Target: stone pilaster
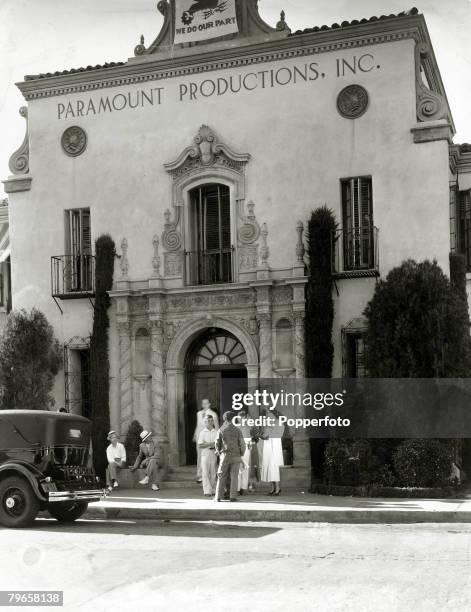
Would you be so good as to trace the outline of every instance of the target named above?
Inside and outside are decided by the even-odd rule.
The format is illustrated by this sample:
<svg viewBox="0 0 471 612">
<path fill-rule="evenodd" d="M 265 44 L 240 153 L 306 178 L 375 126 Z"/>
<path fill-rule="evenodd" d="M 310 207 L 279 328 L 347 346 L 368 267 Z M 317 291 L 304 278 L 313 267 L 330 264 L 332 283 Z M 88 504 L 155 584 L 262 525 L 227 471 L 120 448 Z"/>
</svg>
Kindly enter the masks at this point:
<svg viewBox="0 0 471 612">
<path fill-rule="evenodd" d="M 272 362 L 272 318 L 270 313 L 263 313 L 258 316 L 259 322 L 259 330 L 260 346 L 259 350 L 260 356 L 260 379 L 269 379 L 273 377 Z"/>
<path fill-rule="evenodd" d="M 165 405 L 165 385 L 164 362 L 163 354 L 164 350 L 163 335 L 163 325 L 161 320 L 150 320 L 151 338 L 151 352 L 152 374 L 152 419 L 155 436 L 162 451 L 162 458 L 167 465 L 167 447 L 168 443 L 167 428 L 167 417 Z"/>
<path fill-rule="evenodd" d="M 304 326 L 305 317 L 304 312 L 295 312 L 295 358 L 296 378 L 305 378 L 305 324 Z"/>
<path fill-rule="evenodd" d="M 132 420 L 133 408 L 132 379 L 132 364 L 131 341 L 131 326 L 129 322 L 119 322 L 118 325 L 120 366 L 119 364 L 120 384 L 120 405 L 121 413 L 120 417 L 121 427 L 121 433 L 125 434 L 129 425 Z"/>
</svg>

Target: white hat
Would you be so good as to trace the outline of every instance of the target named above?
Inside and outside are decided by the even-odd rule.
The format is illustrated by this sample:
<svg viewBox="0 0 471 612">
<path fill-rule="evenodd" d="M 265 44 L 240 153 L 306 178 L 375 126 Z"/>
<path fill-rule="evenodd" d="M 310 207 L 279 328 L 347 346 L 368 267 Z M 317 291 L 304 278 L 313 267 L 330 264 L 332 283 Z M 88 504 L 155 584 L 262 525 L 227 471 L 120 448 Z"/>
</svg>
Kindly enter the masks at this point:
<svg viewBox="0 0 471 612">
<path fill-rule="evenodd" d="M 116 432 L 117 431 L 111 430 L 107 435 L 107 440 L 111 440 L 110 439 L 113 435 L 117 435 Z"/>
<path fill-rule="evenodd" d="M 149 432 L 145 430 L 143 430 L 140 434 L 141 439 L 143 442 L 152 435 L 152 432 Z"/>
</svg>

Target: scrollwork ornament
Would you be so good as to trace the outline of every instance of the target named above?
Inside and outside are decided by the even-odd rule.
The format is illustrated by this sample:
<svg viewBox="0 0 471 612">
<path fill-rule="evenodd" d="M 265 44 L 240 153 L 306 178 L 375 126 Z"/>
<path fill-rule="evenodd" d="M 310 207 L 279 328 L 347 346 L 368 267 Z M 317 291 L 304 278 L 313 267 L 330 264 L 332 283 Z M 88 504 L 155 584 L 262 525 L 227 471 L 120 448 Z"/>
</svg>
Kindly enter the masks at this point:
<svg viewBox="0 0 471 612">
<path fill-rule="evenodd" d="M 424 82 L 422 76 L 422 60 L 426 60 L 430 53 L 430 49 L 427 43 L 417 43 L 415 51 L 416 71 L 416 95 L 417 117 L 420 122 L 442 119 L 446 117 L 447 108 L 445 100 L 442 95 L 428 88 Z"/>
<path fill-rule="evenodd" d="M 29 144 L 28 121 L 28 112 L 27 107 L 23 106 L 19 109 L 19 114 L 26 119 L 26 133 L 22 145 L 11 155 L 9 162 L 9 168 L 13 175 L 26 174 L 29 172 Z"/>
<path fill-rule="evenodd" d="M 177 214 L 175 221 L 171 221 L 171 212 L 167 209 L 164 214 L 165 220 L 164 230 L 162 234 L 162 244 L 165 249 L 172 252 L 177 251 L 181 249 L 181 238 L 180 234 L 177 229 L 179 221 L 179 214 Z"/>
<path fill-rule="evenodd" d="M 252 244 L 259 238 L 260 234 L 260 227 L 255 217 L 254 210 L 255 204 L 250 200 L 247 205 L 247 215 L 243 218 L 243 222 L 238 230 L 238 234 L 239 242 L 243 245 L 248 245 Z"/>
</svg>

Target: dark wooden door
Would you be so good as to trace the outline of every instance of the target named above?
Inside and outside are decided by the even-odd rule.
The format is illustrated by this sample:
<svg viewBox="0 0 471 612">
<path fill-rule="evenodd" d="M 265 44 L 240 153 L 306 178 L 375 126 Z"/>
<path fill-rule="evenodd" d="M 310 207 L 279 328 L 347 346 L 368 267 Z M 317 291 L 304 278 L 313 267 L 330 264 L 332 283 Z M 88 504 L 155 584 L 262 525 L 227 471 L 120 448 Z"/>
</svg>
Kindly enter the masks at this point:
<svg viewBox="0 0 471 612">
<path fill-rule="evenodd" d="M 187 464 L 192 465 L 196 464 L 196 449 L 193 440 L 193 436 L 196 425 L 196 413 L 201 407 L 201 403 L 203 399 L 209 399 L 211 403 L 211 407 L 219 414 L 220 410 L 221 371 L 194 371 L 188 373 L 188 391 L 187 400 L 185 408 Z"/>
</svg>

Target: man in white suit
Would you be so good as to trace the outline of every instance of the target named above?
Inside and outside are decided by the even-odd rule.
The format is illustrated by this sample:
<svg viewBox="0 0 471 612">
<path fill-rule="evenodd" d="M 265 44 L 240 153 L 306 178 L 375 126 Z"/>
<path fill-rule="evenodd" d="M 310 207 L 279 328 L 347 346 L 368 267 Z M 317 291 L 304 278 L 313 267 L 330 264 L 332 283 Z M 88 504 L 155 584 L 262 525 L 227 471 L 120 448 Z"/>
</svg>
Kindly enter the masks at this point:
<svg viewBox="0 0 471 612">
<path fill-rule="evenodd" d="M 193 442 L 196 444 L 197 456 L 197 466 L 196 481 L 201 484 L 202 480 L 201 455 L 201 449 L 198 444 L 199 435 L 205 427 L 205 423 L 204 419 L 208 416 L 212 416 L 216 432 L 219 428 L 219 422 L 217 413 L 211 408 L 210 400 L 206 398 L 201 401 L 201 408 L 197 413 L 197 420 L 193 438 Z"/>
</svg>

